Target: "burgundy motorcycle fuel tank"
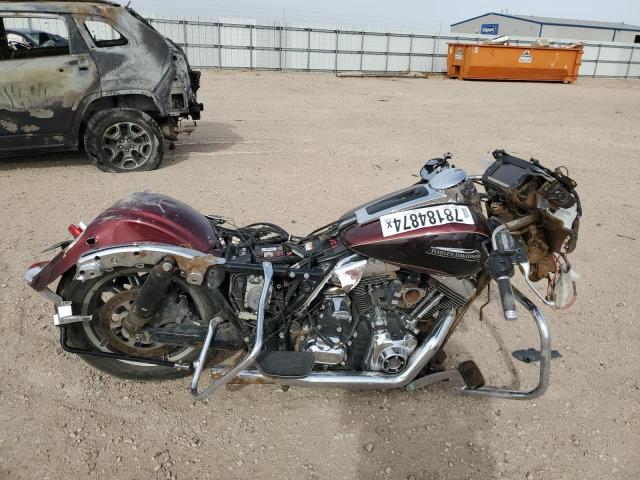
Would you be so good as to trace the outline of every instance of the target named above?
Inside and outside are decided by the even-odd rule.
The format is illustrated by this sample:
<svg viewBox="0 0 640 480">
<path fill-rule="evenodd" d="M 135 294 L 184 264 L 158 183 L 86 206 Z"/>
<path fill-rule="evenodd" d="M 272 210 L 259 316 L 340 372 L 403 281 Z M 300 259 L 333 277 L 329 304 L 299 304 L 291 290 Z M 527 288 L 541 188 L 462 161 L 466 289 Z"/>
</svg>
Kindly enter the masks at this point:
<svg viewBox="0 0 640 480">
<path fill-rule="evenodd" d="M 483 244 L 489 237 L 489 232 L 485 218 L 470 206 L 455 204 L 440 204 L 385 215 L 363 224 L 357 224 L 347 228 L 343 235 L 344 241 L 349 248 L 362 255 L 420 272 L 459 277 L 475 276 L 482 268 L 485 256 Z"/>
</svg>

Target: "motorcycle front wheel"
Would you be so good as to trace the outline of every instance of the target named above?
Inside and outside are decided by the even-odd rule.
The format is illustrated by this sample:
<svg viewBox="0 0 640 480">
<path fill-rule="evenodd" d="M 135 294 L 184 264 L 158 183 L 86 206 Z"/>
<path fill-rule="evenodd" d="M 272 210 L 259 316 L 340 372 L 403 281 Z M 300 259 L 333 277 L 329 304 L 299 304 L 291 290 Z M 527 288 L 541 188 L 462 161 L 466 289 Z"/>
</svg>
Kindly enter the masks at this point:
<svg viewBox="0 0 640 480">
<path fill-rule="evenodd" d="M 89 322 L 76 323 L 67 326 L 67 341 L 71 347 L 126 355 L 131 357 L 156 359 L 179 363 L 190 363 L 199 355 L 199 348 L 168 345 L 138 338 L 132 338 L 122 327 L 122 321 L 126 316 L 150 269 L 146 268 L 116 268 L 101 277 L 83 282 L 73 280 L 73 272 L 68 272 L 60 281 L 57 292 L 63 299 L 72 302 L 73 313 L 85 316 L 93 315 L 94 319 Z M 174 277 L 149 325 L 156 327 L 166 326 L 172 323 L 186 323 L 206 325 L 220 310 L 214 303 L 205 287 L 188 284 L 178 277 Z M 90 365 L 113 376 L 135 380 L 162 380 L 180 378 L 192 373 L 188 370 L 178 369 L 167 366 L 86 355 L 79 355 Z"/>
</svg>

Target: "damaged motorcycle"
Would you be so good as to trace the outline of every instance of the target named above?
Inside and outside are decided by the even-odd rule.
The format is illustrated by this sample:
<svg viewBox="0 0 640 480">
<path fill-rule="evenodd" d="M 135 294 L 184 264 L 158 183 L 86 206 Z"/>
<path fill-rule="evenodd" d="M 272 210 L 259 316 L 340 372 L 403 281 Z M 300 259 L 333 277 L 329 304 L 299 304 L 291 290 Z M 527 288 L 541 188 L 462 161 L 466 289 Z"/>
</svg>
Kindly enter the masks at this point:
<svg viewBox="0 0 640 480">
<path fill-rule="evenodd" d="M 178 200 L 150 192 L 136 193 L 115 203 L 89 224 L 70 224 L 72 238 L 50 247 L 61 250 L 52 260 L 31 265 L 25 276 L 30 286 L 55 304 L 54 324 L 59 328 L 61 347 L 111 375 L 132 379 L 165 379 L 192 374 L 191 395 L 200 400 L 227 384 L 275 384 L 310 387 L 342 387 L 360 389 L 418 388 L 445 380 L 463 379 L 463 394 L 516 399 L 533 399 L 544 393 L 549 383 L 551 351 L 550 333 L 541 310 L 510 282 L 517 271 L 542 303 L 556 309 L 568 308 L 576 299 L 576 278 L 568 256 L 575 249 L 582 211 L 575 184 L 564 167 L 551 170 L 535 160 L 526 161 L 496 149 L 493 162 L 482 176 L 472 176 L 451 164 L 449 154 L 428 161 L 421 170 L 419 182 L 348 211 L 337 220 L 305 236 L 294 236 L 276 224 L 261 222 L 239 227 L 219 215 L 203 215 Z M 486 385 L 479 367 L 469 359 L 454 369 L 446 369 L 444 347 L 470 306 L 495 281 L 505 319 L 512 322 L 524 311 L 532 317 L 540 336 L 538 385 L 530 391 L 517 391 Z M 541 295 L 532 283 L 546 280 L 546 292 Z M 56 290 L 49 288 L 58 279 Z"/>
</svg>

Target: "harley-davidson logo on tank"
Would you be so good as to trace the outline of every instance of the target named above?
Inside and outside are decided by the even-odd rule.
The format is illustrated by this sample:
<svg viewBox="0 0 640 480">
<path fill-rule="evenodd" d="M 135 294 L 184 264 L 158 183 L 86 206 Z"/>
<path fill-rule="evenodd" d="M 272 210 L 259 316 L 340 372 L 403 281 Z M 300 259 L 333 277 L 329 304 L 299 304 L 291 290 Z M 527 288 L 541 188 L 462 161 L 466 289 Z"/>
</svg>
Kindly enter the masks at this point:
<svg viewBox="0 0 640 480">
<path fill-rule="evenodd" d="M 426 253 L 442 257 L 459 259 L 472 262 L 480 261 L 482 253 L 475 249 L 453 248 L 435 247 L 431 247 Z"/>
</svg>

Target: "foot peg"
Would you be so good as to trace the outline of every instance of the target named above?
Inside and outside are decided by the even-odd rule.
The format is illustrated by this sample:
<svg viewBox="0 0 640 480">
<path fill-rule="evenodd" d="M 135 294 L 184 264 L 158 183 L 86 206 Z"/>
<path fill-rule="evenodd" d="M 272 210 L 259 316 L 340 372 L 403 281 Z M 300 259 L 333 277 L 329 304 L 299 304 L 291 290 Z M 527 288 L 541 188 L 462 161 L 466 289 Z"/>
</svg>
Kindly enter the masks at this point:
<svg viewBox="0 0 640 480">
<path fill-rule="evenodd" d="M 313 352 L 281 351 L 264 351 L 257 357 L 256 364 L 259 370 L 265 375 L 273 377 L 288 378 L 303 378 L 307 376 L 311 373 L 315 362 Z"/>
<path fill-rule="evenodd" d="M 485 386 L 485 380 L 480 370 L 475 362 L 471 360 L 463 362 L 458 366 L 458 370 L 467 388 L 474 390 Z"/>
</svg>

